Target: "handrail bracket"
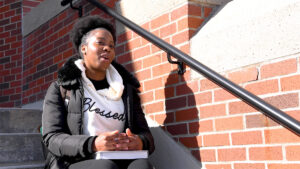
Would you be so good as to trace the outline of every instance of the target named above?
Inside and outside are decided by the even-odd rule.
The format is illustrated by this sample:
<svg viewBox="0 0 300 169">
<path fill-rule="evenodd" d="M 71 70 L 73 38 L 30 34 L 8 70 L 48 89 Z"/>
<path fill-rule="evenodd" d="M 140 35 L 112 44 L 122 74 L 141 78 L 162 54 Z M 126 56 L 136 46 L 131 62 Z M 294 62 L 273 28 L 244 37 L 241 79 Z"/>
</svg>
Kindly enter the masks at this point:
<svg viewBox="0 0 300 169">
<path fill-rule="evenodd" d="M 167 57 L 170 64 L 177 64 L 178 68 L 177 74 L 178 72 L 179 75 L 183 75 L 186 71 L 185 69 L 182 61 L 173 61 L 171 58 L 171 56 L 169 52 L 167 52 Z"/>
</svg>

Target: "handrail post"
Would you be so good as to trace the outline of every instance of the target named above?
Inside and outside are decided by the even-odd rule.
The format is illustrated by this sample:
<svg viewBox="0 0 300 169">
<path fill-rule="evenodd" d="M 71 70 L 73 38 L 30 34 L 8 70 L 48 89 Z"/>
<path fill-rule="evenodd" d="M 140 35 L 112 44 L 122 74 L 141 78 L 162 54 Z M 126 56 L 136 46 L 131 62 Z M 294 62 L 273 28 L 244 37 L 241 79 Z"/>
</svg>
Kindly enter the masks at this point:
<svg viewBox="0 0 300 169">
<path fill-rule="evenodd" d="M 182 61 L 190 67 L 209 79 L 211 80 L 231 93 L 235 95 L 255 108 L 261 111 L 270 118 L 284 126 L 299 136 L 300 136 L 300 122 L 296 120 L 287 114 L 271 105 L 267 103 L 263 100 L 251 93 L 242 88 L 236 84 L 235 84 L 201 63 L 173 46 L 169 44 L 147 31 L 142 28 L 126 18 L 122 16 L 113 10 L 107 7 L 96 0 L 86 0 L 91 3 L 123 24 L 134 31 L 141 36 L 148 40 L 168 53 L 178 59 Z"/>
</svg>

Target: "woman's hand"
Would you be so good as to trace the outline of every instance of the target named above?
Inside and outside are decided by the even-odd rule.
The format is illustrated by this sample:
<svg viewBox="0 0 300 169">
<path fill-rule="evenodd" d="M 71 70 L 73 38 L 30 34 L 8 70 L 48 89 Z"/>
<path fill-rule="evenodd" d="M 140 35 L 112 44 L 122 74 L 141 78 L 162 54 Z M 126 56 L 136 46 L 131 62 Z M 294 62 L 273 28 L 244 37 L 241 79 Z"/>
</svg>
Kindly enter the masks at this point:
<svg viewBox="0 0 300 169">
<path fill-rule="evenodd" d="M 128 150 L 142 150 L 143 148 L 143 144 L 141 138 L 137 135 L 133 134 L 130 129 L 126 129 L 126 133 L 129 139 L 128 148 Z"/>
<path fill-rule="evenodd" d="M 118 130 L 114 130 L 116 131 L 102 133 L 98 135 L 93 144 L 93 150 L 94 152 L 99 151 L 114 151 L 120 149 L 128 149 L 128 145 L 127 144 L 129 141 L 125 133 L 120 133 L 120 135 Z"/>
<path fill-rule="evenodd" d="M 111 132 L 106 132 L 98 135 L 93 144 L 93 150 L 94 152 L 99 151 L 113 151 L 120 150 L 118 151 L 131 150 L 142 150 L 143 146 L 143 145 L 142 141 L 138 135 L 133 134 L 130 130 L 131 129 L 126 129 L 126 133 L 119 133 L 119 131 L 118 130 Z"/>
</svg>

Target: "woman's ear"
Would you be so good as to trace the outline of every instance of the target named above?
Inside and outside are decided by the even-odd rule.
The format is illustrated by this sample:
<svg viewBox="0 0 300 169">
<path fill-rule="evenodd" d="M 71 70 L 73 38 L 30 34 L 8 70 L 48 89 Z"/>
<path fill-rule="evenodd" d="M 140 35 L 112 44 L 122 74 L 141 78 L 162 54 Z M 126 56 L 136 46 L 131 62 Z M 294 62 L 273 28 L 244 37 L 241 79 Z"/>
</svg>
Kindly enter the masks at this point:
<svg viewBox="0 0 300 169">
<path fill-rule="evenodd" d="M 83 55 L 84 57 L 86 55 L 87 47 L 86 45 L 81 45 L 81 49 L 80 47 L 81 52 Z"/>
</svg>

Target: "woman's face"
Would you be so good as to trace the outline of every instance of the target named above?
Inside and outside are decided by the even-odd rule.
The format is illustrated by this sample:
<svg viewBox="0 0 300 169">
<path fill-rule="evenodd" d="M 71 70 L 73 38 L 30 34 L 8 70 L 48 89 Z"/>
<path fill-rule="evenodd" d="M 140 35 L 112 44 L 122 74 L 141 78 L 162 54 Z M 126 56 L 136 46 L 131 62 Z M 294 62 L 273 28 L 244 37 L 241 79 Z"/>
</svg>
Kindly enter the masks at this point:
<svg viewBox="0 0 300 169">
<path fill-rule="evenodd" d="M 87 70 L 91 72 L 100 73 L 105 73 L 106 69 L 107 69 L 114 58 L 115 56 L 114 42 L 113 37 L 109 31 L 105 29 L 101 28 L 100 29 L 96 29 L 91 31 L 86 43 L 86 44 L 82 45 L 81 47 L 81 51 L 83 55 L 84 59 L 84 63 Z"/>
</svg>

